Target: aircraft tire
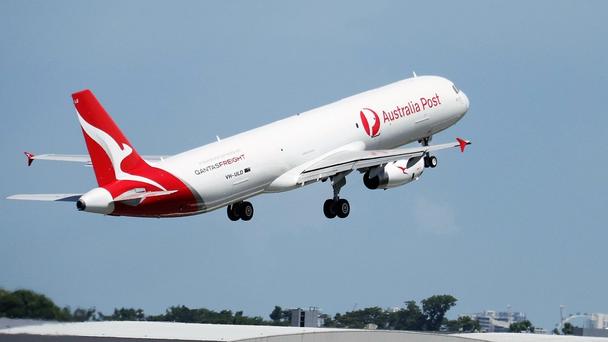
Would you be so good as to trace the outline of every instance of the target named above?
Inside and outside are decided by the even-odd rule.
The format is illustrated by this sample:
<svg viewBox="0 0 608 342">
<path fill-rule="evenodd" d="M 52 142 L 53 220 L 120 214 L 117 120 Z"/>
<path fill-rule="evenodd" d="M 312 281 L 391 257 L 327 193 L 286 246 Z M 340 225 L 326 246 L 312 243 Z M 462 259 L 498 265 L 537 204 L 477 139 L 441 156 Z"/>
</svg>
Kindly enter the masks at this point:
<svg viewBox="0 0 608 342">
<path fill-rule="evenodd" d="M 429 166 L 432 168 L 434 168 L 438 165 L 438 161 L 436 157 L 434 156 L 430 156 L 429 159 Z"/>
<path fill-rule="evenodd" d="M 241 203 L 239 210 L 240 218 L 245 221 L 250 221 L 253 216 L 254 212 L 253 205 L 249 202 L 246 201 Z"/>
<path fill-rule="evenodd" d="M 337 214 L 336 211 L 336 204 L 334 200 L 332 199 L 328 199 L 324 202 L 323 209 L 324 215 L 329 219 L 335 218 Z"/>
<path fill-rule="evenodd" d="M 228 218 L 232 221 L 236 221 L 240 219 L 239 212 L 239 208 L 238 204 L 235 203 L 227 206 L 227 214 Z"/>
<path fill-rule="evenodd" d="M 338 217 L 342 218 L 346 218 L 349 215 L 350 211 L 350 206 L 349 202 L 345 199 L 339 199 L 336 204 L 336 209 L 335 211 Z"/>
</svg>

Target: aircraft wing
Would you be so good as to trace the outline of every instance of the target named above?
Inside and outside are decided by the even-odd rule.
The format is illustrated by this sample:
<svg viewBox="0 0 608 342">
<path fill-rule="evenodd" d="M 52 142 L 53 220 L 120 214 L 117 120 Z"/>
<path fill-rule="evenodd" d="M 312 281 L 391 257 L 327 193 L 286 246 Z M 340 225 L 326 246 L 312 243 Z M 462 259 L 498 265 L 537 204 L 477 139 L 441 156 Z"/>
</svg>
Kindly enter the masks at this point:
<svg viewBox="0 0 608 342">
<path fill-rule="evenodd" d="M 61 154 L 43 154 L 37 155 L 28 152 L 24 152 L 27 158 L 28 166 L 32 164 L 34 160 L 46 160 L 55 161 L 76 162 L 85 164 L 87 166 L 91 166 L 91 159 L 89 155 L 83 155 Z M 169 156 L 159 155 L 143 155 L 141 156 L 146 162 L 153 163 L 161 161 Z"/>
<path fill-rule="evenodd" d="M 343 151 L 330 155 L 306 168 L 299 176 L 297 183 L 302 184 L 311 181 L 317 181 L 338 174 L 338 173 L 364 169 L 385 164 L 390 162 L 413 157 L 421 156 L 426 153 L 456 147 L 460 147 L 462 153 L 466 147 L 471 142 L 457 137 L 456 142 L 443 144 L 417 147 L 385 150 Z"/>
</svg>

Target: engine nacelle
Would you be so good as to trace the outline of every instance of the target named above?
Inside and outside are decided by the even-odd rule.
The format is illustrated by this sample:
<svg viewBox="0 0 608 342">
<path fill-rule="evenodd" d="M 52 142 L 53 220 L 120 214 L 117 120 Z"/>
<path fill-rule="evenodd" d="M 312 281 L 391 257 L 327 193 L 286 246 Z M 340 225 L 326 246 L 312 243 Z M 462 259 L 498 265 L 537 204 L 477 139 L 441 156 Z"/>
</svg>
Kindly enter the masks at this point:
<svg viewBox="0 0 608 342">
<path fill-rule="evenodd" d="M 403 185 L 418 179 L 424 170 L 424 158 L 422 157 L 416 157 L 405 160 L 400 160 L 389 163 L 382 167 L 379 166 L 371 168 L 365 173 L 363 179 L 365 186 L 369 189 L 388 189 Z"/>
<path fill-rule="evenodd" d="M 76 204 L 78 210 L 81 211 L 104 214 L 109 214 L 113 212 L 115 207 L 112 196 L 109 191 L 104 188 L 99 187 L 91 190 L 81 196 L 78 200 Z"/>
</svg>

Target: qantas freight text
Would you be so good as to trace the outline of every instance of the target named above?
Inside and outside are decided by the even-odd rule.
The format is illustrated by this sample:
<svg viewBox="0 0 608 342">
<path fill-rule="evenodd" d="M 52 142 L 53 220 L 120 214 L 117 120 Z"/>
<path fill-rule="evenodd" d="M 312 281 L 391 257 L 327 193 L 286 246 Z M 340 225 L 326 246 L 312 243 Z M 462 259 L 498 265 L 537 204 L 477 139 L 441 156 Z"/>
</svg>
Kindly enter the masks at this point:
<svg viewBox="0 0 608 342">
<path fill-rule="evenodd" d="M 240 156 L 236 156 L 216 163 L 207 166 L 203 168 L 196 169 L 194 172 L 196 175 L 200 175 L 204 173 L 221 167 L 235 163 L 236 163 L 245 159 L 245 155 L 241 154 Z"/>
</svg>

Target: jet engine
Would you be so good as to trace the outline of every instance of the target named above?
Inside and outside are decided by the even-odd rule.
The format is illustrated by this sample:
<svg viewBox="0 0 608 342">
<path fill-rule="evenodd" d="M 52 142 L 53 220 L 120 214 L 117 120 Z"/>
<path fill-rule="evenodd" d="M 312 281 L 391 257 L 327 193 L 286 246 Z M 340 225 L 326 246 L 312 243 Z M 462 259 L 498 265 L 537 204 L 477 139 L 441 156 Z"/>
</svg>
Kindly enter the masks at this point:
<svg viewBox="0 0 608 342">
<path fill-rule="evenodd" d="M 403 185 L 418 179 L 424 170 L 424 158 L 421 156 L 408 159 L 395 161 L 382 166 L 378 166 L 368 169 L 365 173 L 363 179 L 365 186 L 369 189 L 388 189 Z"/>
</svg>

